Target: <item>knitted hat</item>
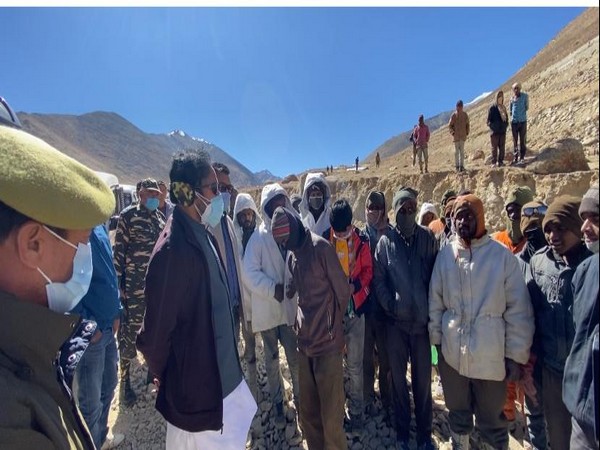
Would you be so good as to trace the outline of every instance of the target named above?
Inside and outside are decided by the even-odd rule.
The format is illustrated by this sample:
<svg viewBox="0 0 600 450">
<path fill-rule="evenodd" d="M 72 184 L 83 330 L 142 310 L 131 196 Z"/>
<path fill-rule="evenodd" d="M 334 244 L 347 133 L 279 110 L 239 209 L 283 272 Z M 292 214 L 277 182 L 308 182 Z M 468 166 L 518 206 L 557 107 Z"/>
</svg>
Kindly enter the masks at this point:
<svg viewBox="0 0 600 450">
<path fill-rule="evenodd" d="M 521 207 L 525 204 L 529 202 L 533 201 L 533 193 L 529 187 L 525 186 L 518 186 L 510 192 L 507 198 L 505 203 L 505 207 L 511 204 L 516 203 Z"/>
<path fill-rule="evenodd" d="M 547 224 L 556 223 L 560 224 L 578 236 L 581 236 L 581 229 L 583 222 L 578 213 L 581 202 L 579 198 L 572 196 L 567 195 L 557 197 L 552 204 L 550 204 L 543 221 L 543 230 L 546 231 Z"/>
<path fill-rule="evenodd" d="M 473 194 L 469 194 L 460 196 L 455 200 L 452 215 L 455 217 L 458 211 L 465 208 L 469 208 L 473 212 L 476 217 L 477 223 L 476 232 L 474 238 L 479 239 L 486 233 L 485 224 L 484 208 L 481 200 Z"/>
<path fill-rule="evenodd" d="M 541 228 L 542 222 L 544 215 L 542 214 L 536 214 L 528 217 L 521 213 L 520 228 L 523 234 L 528 230 L 536 228 Z M 522 210 L 526 208 L 537 208 L 542 207 L 547 205 L 540 200 L 534 200 L 523 205 Z"/>
<path fill-rule="evenodd" d="M 115 198 L 108 186 L 91 170 L 72 158 L 67 156 L 40 139 L 18 129 L 0 126 L 0 201 L 29 218 L 44 224 L 62 229 L 73 230 L 89 229 L 107 220 L 115 209 Z"/>
<path fill-rule="evenodd" d="M 599 188 L 598 184 L 594 184 L 583 196 L 579 210 L 580 217 L 584 212 L 585 213 L 599 214 Z"/>
<path fill-rule="evenodd" d="M 277 207 L 274 212 L 272 218 L 271 231 L 274 238 L 276 242 L 280 242 L 288 239 L 290 234 L 290 220 L 284 209 L 280 207 Z"/>
<path fill-rule="evenodd" d="M 416 200 L 418 195 L 417 191 L 410 187 L 406 187 L 402 186 L 404 187 L 399 188 L 393 198 L 393 206 L 394 214 L 397 215 L 399 210 L 404 202 L 408 200 Z"/>
<path fill-rule="evenodd" d="M 453 189 L 449 189 L 445 191 L 442 196 L 441 205 L 445 207 L 448 201 L 452 198 L 456 198 L 457 194 L 456 191 L 452 190 Z"/>
</svg>

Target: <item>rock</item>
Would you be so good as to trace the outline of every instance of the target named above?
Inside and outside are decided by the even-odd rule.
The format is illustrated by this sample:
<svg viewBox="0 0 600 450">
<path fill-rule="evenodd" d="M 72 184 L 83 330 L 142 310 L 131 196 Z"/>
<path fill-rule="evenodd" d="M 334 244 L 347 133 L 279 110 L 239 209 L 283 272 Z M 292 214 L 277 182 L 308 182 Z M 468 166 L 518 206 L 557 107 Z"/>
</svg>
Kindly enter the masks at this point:
<svg viewBox="0 0 600 450">
<path fill-rule="evenodd" d="M 281 183 L 284 184 L 292 182 L 296 182 L 299 181 L 298 177 L 294 174 L 290 174 L 281 180 Z"/>
<path fill-rule="evenodd" d="M 583 146 L 579 140 L 571 138 L 558 140 L 554 145 L 544 148 L 532 163 L 526 169 L 538 174 L 548 174 L 569 172 L 589 170 L 589 168 L 583 148 Z"/>
<path fill-rule="evenodd" d="M 472 162 L 473 161 L 486 158 L 485 157 L 485 154 L 483 150 L 476 150 L 471 157 Z"/>
</svg>

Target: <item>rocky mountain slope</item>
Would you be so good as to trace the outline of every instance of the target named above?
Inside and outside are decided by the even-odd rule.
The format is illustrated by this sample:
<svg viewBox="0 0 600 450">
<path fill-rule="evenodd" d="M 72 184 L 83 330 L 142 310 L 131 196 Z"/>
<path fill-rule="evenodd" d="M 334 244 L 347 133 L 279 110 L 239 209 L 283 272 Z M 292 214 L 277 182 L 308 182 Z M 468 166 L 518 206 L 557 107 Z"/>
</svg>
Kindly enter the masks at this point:
<svg viewBox="0 0 600 450">
<path fill-rule="evenodd" d="M 212 159 L 226 164 L 231 169 L 231 178 L 236 186 L 247 186 L 259 184 L 264 180 L 254 175 L 250 170 L 219 147 L 204 140 L 193 137 L 180 130 L 175 130 L 167 134 L 150 134 L 144 132 L 118 114 L 105 112 L 95 112 L 81 115 L 29 114 L 22 112 L 18 114 L 25 130 L 45 140 L 81 162 L 96 170 L 114 173 L 122 183 L 134 183 L 145 177 L 153 177 L 167 179 L 172 155 L 178 151 L 185 149 L 204 149 L 210 154 Z"/>
</svg>

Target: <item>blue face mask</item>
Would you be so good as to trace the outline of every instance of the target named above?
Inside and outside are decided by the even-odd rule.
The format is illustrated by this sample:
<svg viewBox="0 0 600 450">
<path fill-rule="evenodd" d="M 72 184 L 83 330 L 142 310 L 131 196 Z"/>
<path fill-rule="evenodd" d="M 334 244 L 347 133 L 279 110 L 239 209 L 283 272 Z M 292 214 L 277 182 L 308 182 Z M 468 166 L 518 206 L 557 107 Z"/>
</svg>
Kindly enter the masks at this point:
<svg viewBox="0 0 600 450">
<path fill-rule="evenodd" d="M 196 191 L 196 195 L 206 204 L 206 209 L 201 215 L 199 211 L 196 206 L 197 213 L 200 214 L 202 222 L 214 229 L 219 223 L 223 215 L 224 209 L 224 204 L 222 195 L 217 195 L 210 200 L 207 199 L 203 196 Z"/>
<path fill-rule="evenodd" d="M 76 250 L 73 262 L 73 270 L 71 278 L 65 282 L 52 282 L 48 276 L 38 267 L 37 270 L 45 279 L 48 283 L 46 286 L 46 291 L 49 309 L 62 314 L 72 310 L 80 301 L 88 291 L 91 281 L 93 269 L 92 260 L 91 248 L 90 244 L 84 244 L 80 243 L 76 246 L 72 243 L 64 239 L 48 228 L 44 226 L 45 229 L 58 239 Z"/>
<path fill-rule="evenodd" d="M 157 198 L 147 198 L 144 204 L 145 207 L 151 211 L 153 211 L 157 209 L 159 205 L 159 199 Z"/>
</svg>

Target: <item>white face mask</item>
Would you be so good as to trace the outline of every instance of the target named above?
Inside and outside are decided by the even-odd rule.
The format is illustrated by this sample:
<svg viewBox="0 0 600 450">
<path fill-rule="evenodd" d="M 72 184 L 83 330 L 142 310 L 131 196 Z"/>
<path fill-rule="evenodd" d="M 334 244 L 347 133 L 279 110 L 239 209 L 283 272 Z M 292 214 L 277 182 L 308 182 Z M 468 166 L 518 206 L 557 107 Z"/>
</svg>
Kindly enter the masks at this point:
<svg viewBox="0 0 600 450">
<path fill-rule="evenodd" d="M 194 204 L 194 206 L 198 214 L 200 214 L 202 222 L 214 229 L 219 223 L 223 215 L 224 211 L 224 204 L 222 195 L 217 195 L 210 200 L 207 199 L 196 191 L 196 195 L 206 204 L 205 210 L 201 215 L 198 209 Z"/>
<path fill-rule="evenodd" d="M 91 248 L 90 244 L 84 244 L 80 243 L 76 246 L 72 243 L 64 239 L 47 227 L 43 226 L 47 231 L 64 243 L 71 247 L 77 249 L 73 261 L 73 272 L 71 278 L 64 283 L 54 282 L 38 267 L 37 270 L 47 280 L 46 290 L 49 309 L 62 314 L 72 310 L 86 294 L 90 286 L 93 270 Z"/>
<path fill-rule="evenodd" d="M 586 239 L 585 243 L 586 247 L 592 252 L 595 253 L 593 254 L 599 253 L 600 247 L 600 242 L 599 240 L 593 241 L 587 241 Z"/>
</svg>

